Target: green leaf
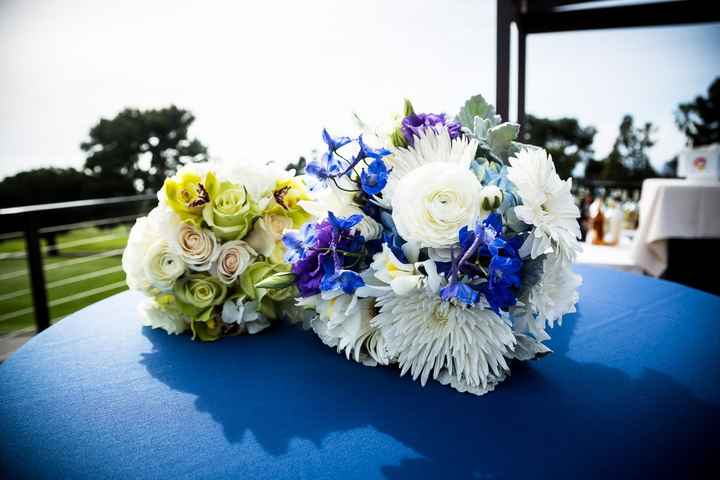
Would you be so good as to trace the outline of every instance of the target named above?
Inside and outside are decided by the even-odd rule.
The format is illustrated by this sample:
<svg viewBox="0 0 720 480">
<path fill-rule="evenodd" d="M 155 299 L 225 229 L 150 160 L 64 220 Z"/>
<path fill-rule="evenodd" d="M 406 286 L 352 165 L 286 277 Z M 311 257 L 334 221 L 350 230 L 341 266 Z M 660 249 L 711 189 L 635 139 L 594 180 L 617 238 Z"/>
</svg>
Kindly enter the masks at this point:
<svg viewBox="0 0 720 480">
<path fill-rule="evenodd" d="M 519 133 L 520 125 L 515 123 L 506 122 L 489 129 L 487 133 L 487 140 L 494 152 L 500 156 L 505 157 L 509 151 L 513 141 Z"/>
<path fill-rule="evenodd" d="M 412 105 L 409 99 L 405 98 L 407 99 L 404 99 L 404 103 L 403 116 L 406 117 L 414 113 L 414 110 Z"/>
<path fill-rule="evenodd" d="M 408 145 L 402 132 L 400 126 L 392 132 L 391 137 L 391 142 L 394 147 L 399 148 L 406 148 Z"/>
<path fill-rule="evenodd" d="M 293 285 L 297 276 L 291 272 L 280 272 L 272 275 L 256 283 L 255 286 L 256 289 L 260 288 L 271 289 L 281 289 Z"/>
<path fill-rule="evenodd" d="M 466 101 L 455 119 L 463 126 L 473 131 L 476 116 L 483 119 L 490 118 L 494 115 L 494 107 L 490 104 L 480 95 L 475 95 Z"/>
</svg>

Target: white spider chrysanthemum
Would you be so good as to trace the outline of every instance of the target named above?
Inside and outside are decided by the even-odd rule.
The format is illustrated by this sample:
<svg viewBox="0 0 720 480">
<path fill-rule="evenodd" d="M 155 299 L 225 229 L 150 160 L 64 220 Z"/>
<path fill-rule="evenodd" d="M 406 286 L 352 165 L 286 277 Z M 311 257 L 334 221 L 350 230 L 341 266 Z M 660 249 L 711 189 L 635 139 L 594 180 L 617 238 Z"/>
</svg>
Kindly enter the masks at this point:
<svg viewBox="0 0 720 480">
<path fill-rule="evenodd" d="M 352 358 L 357 362 L 370 366 L 374 366 L 378 364 L 387 365 L 390 361 L 386 351 L 384 339 L 381 332 L 371 324 L 371 319 L 376 315 L 374 298 L 358 298 L 351 295 L 339 293 L 334 295 L 330 294 L 325 297 L 318 295 L 302 299 L 297 304 L 306 307 L 312 307 L 318 313 L 309 322 L 309 326 L 327 346 L 334 348 L 340 353 L 344 353 L 348 359 Z"/>
<path fill-rule="evenodd" d="M 389 353 L 392 357 L 396 357 L 401 369 L 401 375 L 410 372 L 414 380 L 420 379 L 422 386 L 431 377 L 460 391 L 466 391 L 480 395 L 489 391 L 510 371 L 505 357 L 512 357 L 515 344 L 515 339 L 509 324 L 491 310 L 478 305 L 470 308 L 453 302 L 442 301 L 435 288 L 424 287 L 402 296 L 391 294 L 378 298 L 377 302 L 380 312 L 371 323 L 377 326 L 382 333 Z"/>
<path fill-rule="evenodd" d="M 522 200 L 522 205 L 515 207 L 515 213 L 520 220 L 535 227 L 521 247 L 520 255 L 535 258 L 550 251 L 556 251 L 569 260 L 573 261 L 580 247 L 576 239 L 581 235 L 578 222 L 579 210 L 575 204 L 571 192 L 571 179 L 561 180 L 557 174 L 551 157 L 542 149 L 523 149 L 510 159 L 507 177 L 517 188 L 518 193 Z"/>
</svg>

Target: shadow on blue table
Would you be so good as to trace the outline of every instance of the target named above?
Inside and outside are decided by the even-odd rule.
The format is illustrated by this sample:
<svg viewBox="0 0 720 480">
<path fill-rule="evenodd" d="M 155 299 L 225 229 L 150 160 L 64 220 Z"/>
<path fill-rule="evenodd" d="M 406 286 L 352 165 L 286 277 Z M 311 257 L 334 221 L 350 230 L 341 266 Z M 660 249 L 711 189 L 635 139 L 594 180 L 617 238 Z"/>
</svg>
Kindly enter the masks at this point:
<svg viewBox="0 0 720 480">
<path fill-rule="evenodd" d="M 402 460 L 399 464 L 382 466 L 382 473 L 389 478 L 532 478 L 645 477 L 690 477 L 700 473 L 700 466 L 718 471 L 717 449 L 718 407 L 696 399 L 688 389 L 659 372 L 647 370 L 638 378 L 632 378 L 624 372 L 601 365 L 575 362 L 565 355 L 579 313 L 567 318 L 563 327 L 554 329 L 550 345 L 556 353 L 538 362 L 513 366 L 513 376 L 491 394 L 478 398 L 434 383 L 424 389 L 407 378 L 399 378 L 397 368 L 367 368 L 345 360 L 323 345 L 311 333 L 287 326 L 278 326 L 271 333 L 250 338 L 226 340 L 198 353 L 198 345 L 145 328 L 144 334 L 155 348 L 141 360 L 151 374 L 174 389 L 197 395 L 196 409 L 209 413 L 221 426 L 229 443 L 241 442 L 248 430 L 269 455 L 283 455 L 293 439 L 309 439 L 319 446 L 331 434 L 369 426 L 418 453 L 418 458 Z M 359 448 L 356 454 L 371 457 L 382 448 L 382 439 L 370 448 Z M 345 446 L 337 455 L 352 455 Z"/>
</svg>

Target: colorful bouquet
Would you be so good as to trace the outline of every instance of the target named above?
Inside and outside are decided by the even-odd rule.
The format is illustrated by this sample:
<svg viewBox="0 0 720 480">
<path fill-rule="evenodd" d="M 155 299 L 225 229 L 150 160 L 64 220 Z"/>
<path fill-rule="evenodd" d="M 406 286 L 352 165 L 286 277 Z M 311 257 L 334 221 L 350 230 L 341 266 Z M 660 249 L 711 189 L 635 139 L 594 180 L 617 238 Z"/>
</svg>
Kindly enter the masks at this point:
<svg viewBox="0 0 720 480">
<path fill-rule="evenodd" d="M 146 321 L 176 334 L 189 326 L 197 339 L 212 340 L 223 334 L 256 333 L 282 314 L 314 331 L 325 344 L 366 365 L 396 365 L 424 385 L 430 377 L 459 391 L 481 395 L 494 389 L 510 372 L 511 360 L 527 361 L 551 352 L 542 342 L 550 338 L 544 330 L 575 310 L 581 278 L 570 270 L 579 248 L 579 213 L 570 191 L 572 182 L 561 180 L 545 150 L 516 142 L 519 125 L 503 122 L 481 96 L 474 96 L 453 119 L 444 114 L 416 113 L 408 100 L 402 113 L 386 131 L 357 121 L 362 134 L 353 138 L 322 133 L 328 151 L 308 165 L 305 177 L 280 177 L 261 183 L 250 170 L 224 177 L 209 169 L 180 171 L 159 193 L 160 206 L 133 228 L 124 260 L 130 286 L 147 292 L 154 300 L 144 309 Z"/>
<path fill-rule="evenodd" d="M 284 248 L 281 240 L 284 230 L 299 227 L 311 218 L 297 203 L 310 198 L 302 181 L 288 172 L 269 166 L 260 171 L 244 165 L 221 169 L 209 164 L 192 164 L 181 168 L 175 176 L 167 179 L 158 195 L 159 203 L 148 215 L 137 220 L 131 231 L 122 261 L 129 288 L 143 292 L 151 298 L 140 307 L 145 324 L 175 334 L 191 329 L 194 338 L 211 342 L 225 335 L 254 334 L 268 327 L 280 312 L 292 311 L 297 290 L 293 287 L 265 289 L 262 282 L 275 275 L 289 272 L 290 266 L 283 260 Z"/>
</svg>

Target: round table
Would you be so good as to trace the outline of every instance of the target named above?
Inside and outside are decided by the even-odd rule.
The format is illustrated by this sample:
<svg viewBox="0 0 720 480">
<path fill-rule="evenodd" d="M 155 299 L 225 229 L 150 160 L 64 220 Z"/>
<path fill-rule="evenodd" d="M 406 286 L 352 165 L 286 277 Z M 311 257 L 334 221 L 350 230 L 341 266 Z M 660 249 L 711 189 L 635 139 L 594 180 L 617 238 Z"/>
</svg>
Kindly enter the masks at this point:
<svg viewBox="0 0 720 480">
<path fill-rule="evenodd" d="M 325 346 L 312 333 L 281 324 L 257 336 L 228 338 L 213 345 L 139 326 L 136 308 L 140 295 L 124 292 L 77 312 L 31 340 L 0 367 L 0 466 L 4 478 L 301 478 L 305 479 L 388 478 L 688 478 L 708 468 L 718 470 L 720 403 L 720 298 L 667 282 L 616 271 L 577 266 L 584 279 L 578 313 L 565 318 L 563 326 L 551 330 L 553 354 L 539 361 L 514 365 L 512 377 L 491 394 L 476 398 L 433 382 L 424 388 L 392 368 L 368 368 L 349 361 Z"/>
</svg>

